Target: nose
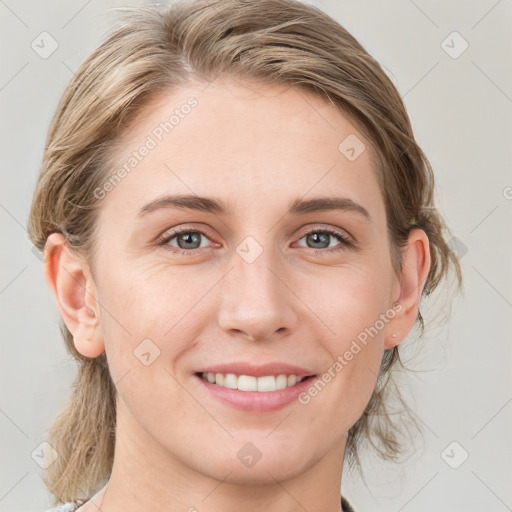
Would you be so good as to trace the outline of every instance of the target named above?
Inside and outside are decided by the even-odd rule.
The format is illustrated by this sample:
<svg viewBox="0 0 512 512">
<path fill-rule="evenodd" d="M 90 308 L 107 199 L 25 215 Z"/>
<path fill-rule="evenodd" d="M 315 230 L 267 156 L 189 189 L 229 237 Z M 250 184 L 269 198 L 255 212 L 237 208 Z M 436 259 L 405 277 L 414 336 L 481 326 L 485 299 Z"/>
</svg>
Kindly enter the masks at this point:
<svg viewBox="0 0 512 512">
<path fill-rule="evenodd" d="M 276 259 L 272 258 L 271 251 L 264 251 L 258 258 L 250 263 L 235 253 L 232 260 L 232 267 L 224 279 L 224 283 L 222 287 L 222 298 L 218 317 L 219 327 L 230 334 L 241 334 L 254 341 L 262 341 L 284 337 L 294 331 L 299 316 L 297 310 L 298 301 L 288 284 L 287 276 L 282 264 L 278 264 Z"/>
</svg>

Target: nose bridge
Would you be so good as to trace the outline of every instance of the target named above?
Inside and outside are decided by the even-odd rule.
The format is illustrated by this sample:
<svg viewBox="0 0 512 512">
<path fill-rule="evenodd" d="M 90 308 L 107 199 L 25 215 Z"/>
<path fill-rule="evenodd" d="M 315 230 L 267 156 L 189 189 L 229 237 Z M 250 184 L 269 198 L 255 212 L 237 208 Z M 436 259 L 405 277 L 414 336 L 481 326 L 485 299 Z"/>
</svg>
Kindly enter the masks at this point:
<svg viewBox="0 0 512 512">
<path fill-rule="evenodd" d="M 238 280 L 239 284 L 243 285 L 243 290 L 244 294 L 261 296 L 271 300 L 280 291 L 275 289 L 280 284 L 275 275 L 276 261 L 273 249 L 269 247 L 260 249 L 254 246 L 254 242 L 249 241 L 241 243 L 237 249 L 237 255 L 233 258 L 234 274 L 233 278 Z M 274 272 L 270 271 L 274 268 Z"/>
<path fill-rule="evenodd" d="M 282 292 L 282 284 L 275 275 L 276 269 L 279 265 L 276 256 L 276 252 L 270 244 L 271 236 L 269 236 L 265 245 L 259 243 L 252 237 L 248 237 L 241 242 L 236 248 L 232 260 L 233 269 L 230 278 L 233 282 L 236 295 L 241 301 L 246 297 L 252 300 L 254 304 L 264 303 L 269 304 L 275 301 Z"/>
<path fill-rule="evenodd" d="M 231 269 L 227 276 L 223 288 L 223 295 L 219 320 L 223 329 L 228 330 L 233 329 L 244 332 L 251 337 L 261 339 L 269 337 L 276 331 L 284 327 L 291 327 L 294 320 L 293 305 L 290 301 L 293 296 L 285 285 L 285 276 L 280 276 L 283 267 L 279 262 L 276 251 L 270 246 L 266 247 L 251 237 L 247 237 L 235 249 L 232 256 Z M 268 236 L 265 240 L 270 241 L 273 236 Z"/>
</svg>

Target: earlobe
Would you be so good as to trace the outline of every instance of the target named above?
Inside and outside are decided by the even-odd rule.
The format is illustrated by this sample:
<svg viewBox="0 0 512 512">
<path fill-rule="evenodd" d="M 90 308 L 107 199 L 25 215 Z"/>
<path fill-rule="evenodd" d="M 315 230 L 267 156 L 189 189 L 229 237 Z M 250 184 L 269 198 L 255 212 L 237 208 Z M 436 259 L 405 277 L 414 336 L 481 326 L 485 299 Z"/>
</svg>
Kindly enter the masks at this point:
<svg viewBox="0 0 512 512">
<path fill-rule="evenodd" d="M 68 329 L 72 333 L 76 349 L 83 355 L 87 357 L 96 357 L 105 351 L 104 343 L 100 334 L 99 323 L 99 312 L 94 283 L 86 262 L 71 251 L 63 235 L 59 233 L 51 233 L 48 238 L 45 247 L 45 275 L 47 282 L 55 297 L 63 319 Z"/>
<path fill-rule="evenodd" d="M 422 229 L 413 229 L 409 234 L 407 245 L 402 249 L 402 267 L 400 285 L 400 295 L 397 300 L 400 307 L 398 312 L 393 320 L 388 327 L 384 344 L 385 349 L 392 348 L 402 342 L 412 329 L 416 320 L 423 288 L 429 273 L 431 263 L 430 252 L 430 246 L 427 234 Z"/>
</svg>

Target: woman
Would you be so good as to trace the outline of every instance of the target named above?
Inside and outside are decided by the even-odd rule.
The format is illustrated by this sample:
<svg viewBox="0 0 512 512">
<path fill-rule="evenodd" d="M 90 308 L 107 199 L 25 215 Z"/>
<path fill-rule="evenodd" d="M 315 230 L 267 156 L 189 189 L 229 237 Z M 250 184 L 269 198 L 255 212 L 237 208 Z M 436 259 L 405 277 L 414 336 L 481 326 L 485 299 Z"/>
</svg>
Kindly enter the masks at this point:
<svg viewBox="0 0 512 512">
<path fill-rule="evenodd" d="M 443 237 L 444 222 L 434 206 L 432 169 L 415 140 L 402 99 L 379 65 L 343 27 L 318 9 L 293 0 L 218 0 L 133 9 L 76 73 L 65 92 L 50 127 L 41 170 L 30 213 L 29 231 L 32 242 L 45 253 L 45 275 L 62 314 L 62 331 L 67 348 L 80 365 L 69 403 L 52 425 L 49 441 L 59 456 L 48 468 L 43 480 L 63 511 L 231 511 L 353 510 L 340 493 L 343 465 L 360 465 L 358 449 L 367 440 L 388 459 L 400 454 L 404 419 L 388 416 L 390 371 L 400 363 L 398 348 L 415 325 L 424 326 L 418 305 L 452 270 L 461 281 L 458 261 Z"/>
</svg>

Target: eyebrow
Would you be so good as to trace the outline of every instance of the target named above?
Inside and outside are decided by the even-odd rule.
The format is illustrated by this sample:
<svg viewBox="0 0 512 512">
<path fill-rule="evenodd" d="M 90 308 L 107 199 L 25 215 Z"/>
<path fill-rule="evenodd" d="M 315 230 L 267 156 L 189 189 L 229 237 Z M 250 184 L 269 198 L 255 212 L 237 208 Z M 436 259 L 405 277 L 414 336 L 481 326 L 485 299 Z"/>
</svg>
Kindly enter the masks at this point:
<svg viewBox="0 0 512 512">
<path fill-rule="evenodd" d="M 172 195 L 166 195 L 155 199 L 144 206 L 138 211 L 138 216 L 141 217 L 160 209 L 167 208 L 187 209 L 220 215 L 231 215 L 233 212 L 231 205 L 219 199 L 185 194 L 176 194 Z M 298 198 L 291 202 L 288 207 L 288 214 L 293 215 L 303 215 L 316 212 L 325 211 L 349 211 L 357 213 L 364 217 L 366 221 L 372 222 L 371 214 L 361 205 L 346 197 L 319 197 L 306 200 Z"/>
</svg>

